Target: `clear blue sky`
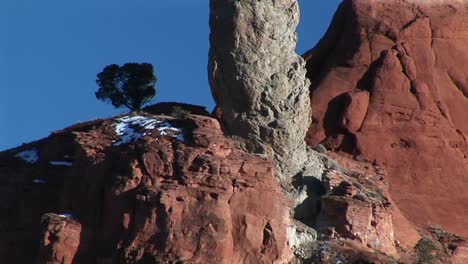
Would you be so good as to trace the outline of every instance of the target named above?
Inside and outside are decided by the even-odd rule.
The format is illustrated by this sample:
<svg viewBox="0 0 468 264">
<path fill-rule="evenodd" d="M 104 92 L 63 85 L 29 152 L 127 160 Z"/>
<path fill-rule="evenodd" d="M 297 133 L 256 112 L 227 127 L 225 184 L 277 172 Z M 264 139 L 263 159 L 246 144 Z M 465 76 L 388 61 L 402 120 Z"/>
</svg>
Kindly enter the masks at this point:
<svg viewBox="0 0 468 264">
<path fill-rule="evenodd" d="M 130 1 L 116 0 L 83 0 L 75 1 L 53 0 L 0 0 L 0 151 L 48 136 L 50 132 L 82 121 L 124 113 L 126 109 L 115 109 L 111 106 L 95 99 L 94 93 L 97 89 L 95 82 L 96 74 L 109 64 L 121 64 L 129 62 L 148 62 L 153 64 L 158 78 L 156 102 L 175 101 L 204 105 L 210 112 L 214 105 L 208 84 L 206 68 L 209 45 L 208 0 L 134 0 Z M 302 16 L 298 31 L 299 39 L 298 52 L 302 53 L 311 48 L 324 33 L 340 0 L 299 0 Z"/>
</svg>

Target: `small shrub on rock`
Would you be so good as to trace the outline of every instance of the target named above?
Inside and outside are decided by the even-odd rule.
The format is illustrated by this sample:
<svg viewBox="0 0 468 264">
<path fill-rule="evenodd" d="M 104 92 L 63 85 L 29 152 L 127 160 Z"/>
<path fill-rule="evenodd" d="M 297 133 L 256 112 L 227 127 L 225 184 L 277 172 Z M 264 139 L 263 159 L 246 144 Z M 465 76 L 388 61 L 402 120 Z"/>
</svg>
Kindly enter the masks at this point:
<svg viewBox="0 0 468 264">
<path fill-rule="evenodd" d="M 179 106 L 175 106 L 172 111 L 170 115 L 170 116 L 181 119 L 186 119 L 191 113 L 188 111 L 183 109 L 183 108 Z"/>
<path fill-rule="evenodd" d="M 415 246 L 415 250 L 417 254 L 417 259 L 416 263 L 419 264 L 431 264 L 435 263 L 438 259 L 438 253 L 440 249 L 439 248 L 435 241 L 430 240 L 426 238 L 421 238 Z"/>
</svg>

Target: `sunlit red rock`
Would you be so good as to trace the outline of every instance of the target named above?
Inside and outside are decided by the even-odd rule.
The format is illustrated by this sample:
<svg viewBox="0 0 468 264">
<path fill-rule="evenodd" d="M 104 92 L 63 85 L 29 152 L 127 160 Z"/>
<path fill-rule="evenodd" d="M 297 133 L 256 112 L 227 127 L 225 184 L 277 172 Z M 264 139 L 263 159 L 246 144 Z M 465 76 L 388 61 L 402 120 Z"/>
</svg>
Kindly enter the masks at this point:
<svg viewBox="0 0 468 264">
<path fill-rule="evenodd" d="M 164 263 L 181 261 L 189 263 L 268 263 L 285 261 L 292 257 L 286 236 L 289 206 L 280 190 L 271 160 L 246 153 L 239 149 L 238 144 L 224 136 L 217 121 L 209 117 L 190 115 L 184 120 L 146 114 L 140 115 L 92 121 L 54 132 L 50 137 L 0 154 L 0 178 L 3 182 L 0 206 L 6 210 L 1 212 L 0 227 L 4 235 L 0 236 L 0 257 L 7 263 L 69 263 L 79 260 L 94 261 L 101 263 Z M 29 164 L 17 154 L 32 149 L 37 153 L 37 159 Z M 52 214 L 65 212 L 72 214 L 72 219 Z"/>
<path fill-rule="evenodd" d="M 311 93 L 313 120 L 306 139 L 310 145 L 324 144 L 338 152 L 347 153 L 387 168 L 390 196 L 404 215 L 421 227 L 431 225 L 440 226 L 446 230 L 466 237 L 468 221 L 468 148 L 467 144 L 468 126 L 467 118 L 468 104 L 467 90 L 468 56 L 468 1 L 386 1 L 344 0 L 334 18 L 327 33 L 317 46 L 304 55 L 307 61 L 308 75 L 312 82 Z M 395 221 L 396 238 L 404 240 L 405 232 L 399 234 L 398 230 L 404 230 L 399 221 Z"/>
</svg>

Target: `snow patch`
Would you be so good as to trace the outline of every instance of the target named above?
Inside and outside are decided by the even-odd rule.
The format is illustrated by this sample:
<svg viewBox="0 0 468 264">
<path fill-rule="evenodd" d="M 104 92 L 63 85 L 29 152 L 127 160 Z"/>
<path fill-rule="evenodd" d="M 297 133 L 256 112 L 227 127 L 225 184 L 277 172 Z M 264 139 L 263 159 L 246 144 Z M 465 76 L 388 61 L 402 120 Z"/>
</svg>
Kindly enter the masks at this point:
<svg viewBox="0 0 468 264">
<path fill-rule="evenodd" d="M 336 257 L 335 259 L 335 263 L 338 264 L 344 264 L 344 263 L 341 259 L 340 257 Z"/>
<path fill-rule="evenodd" d="M 73 164 L 72 162 L 64 161 L 50 161 L 51 166 L 52 165 L 63 166 L 72 166 Z"/>
<path fill-rule="evenodd" d="M 31 182 L 38 184 L 42 184 L 46 183 L 46 181 L 42 179 L 33 179 L 33 181 Z"/>
<path fill-rule="evenodd" d="M 165 121 L 138 115 L 136 116 L 125 116 L 121 118 L 117 119 L 118 121 L 115 125 L 115 133 L 121 137 L 121 139 L 114 142 L 113 146 L 118 146 L 124 144 L 136 142 L 138 140 L 142 137 L 146 135 L 148 130 L 157 129 L 160 133 L 160 135 L 174 137 L 178 140 L 183 141 L 184 139 L 182 129 L 171 126 L 171 124 Z"/>
<path fill-rule="evenodd" d="M 73 217 L 74 216 L 68 213 L 64 213 L 66 214 L 60 214 L 57 216 L 64 218 L 68 218 L 72 219 Z"/>
<path fill-rule="evenodd" d="M 166 136 L 167 135 L 174 137 L 178 140 L 184 142 L 185 139 L 181 129 L 179 128 L 172 127 L 170 123 L 166 122 L 162 122 L 157 128 L 160 133 L 160 135 Z M 171 131 L 171 133 L 167 133 L 170 131 Z"/>
<path fill-rule="evenodd" d="M 177 134 L 176 138 L 178 141 L 185 142 L 185 139 L 183 133 L 182 133 L 178 135 Z"/>
<path fill-rule="evenodd" d="M 20 152 L 15 155 L 15 157 L 20 158 L 27 162 L 28 163 L 34 163 L 38 161 L 39 159 L 38 150 L 36 149 L 30 149 L 32 150 L 27 150 Z"/>
</svg>

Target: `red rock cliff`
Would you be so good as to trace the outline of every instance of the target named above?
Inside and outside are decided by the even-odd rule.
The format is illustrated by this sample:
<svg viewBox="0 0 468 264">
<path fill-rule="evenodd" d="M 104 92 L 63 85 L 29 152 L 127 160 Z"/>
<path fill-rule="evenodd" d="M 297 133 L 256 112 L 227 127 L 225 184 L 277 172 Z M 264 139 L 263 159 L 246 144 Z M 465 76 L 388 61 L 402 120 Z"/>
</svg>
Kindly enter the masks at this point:
<svg viewBox="0 0 468 264">
<path fill-rule="evenodd" d="M 248 154 L 240 150 L 235 142 L 224 137 L 217 121 L 211 118 L 193 115 L 183 119 L 146 114 L 139 116 L 125 116 L 79 124 L 54 133 L 49 137 L 0 154 L 1 197 L 0 202 L 0 257 L 3 263 L 72 263 L 262 263 L 283 262 L 291 256 L 286 237 L 289 210 L 275 177 L 273 164 L 265 158 Z"/>
<path fill-rule="evenodd" d="M 345 0 L 339 8 L 327 33 L 315 48 L 303 55 L 307 61 L 308 76 L 311 80 L 311 95 L 313 114 L 313 121 L 307 136 L 308 144 L 315 145 L 321 143 L 338 152 L 347 153 L 385 167 L 388 173 L 391 197 L 406 216 L 420 226 L 440 226 L 449 231 L 468 237 L 468 212 L 468 150 L 467 142 L 468 128 L 468 1 L 387 1 Z"/>
</svg>

